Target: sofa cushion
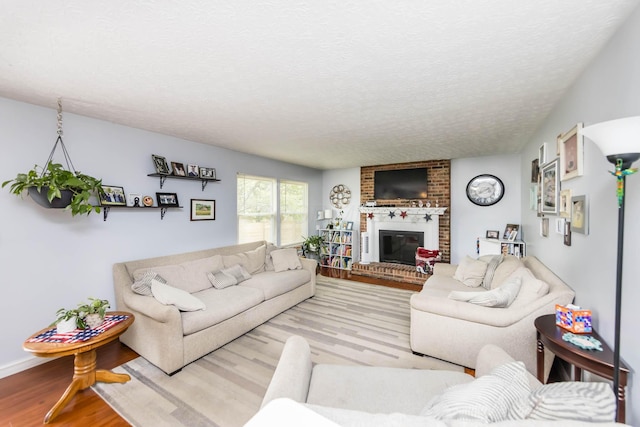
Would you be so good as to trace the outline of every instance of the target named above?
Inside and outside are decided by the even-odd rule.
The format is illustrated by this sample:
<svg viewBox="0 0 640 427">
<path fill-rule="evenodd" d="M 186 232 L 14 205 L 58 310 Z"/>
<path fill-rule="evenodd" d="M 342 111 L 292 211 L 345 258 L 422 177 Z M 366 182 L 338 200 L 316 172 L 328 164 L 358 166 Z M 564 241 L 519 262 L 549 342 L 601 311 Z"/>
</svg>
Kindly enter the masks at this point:
<svg viewBox="0 0 640 427">
<path fill-rule="evenodd" d="M 311 280 L 311 273 L 307 270 L 290 270 L 282 272 L 267 271 L 254 275 L 249 279 L 241 283 L 241 286 L 246 286 L 261 290 L 264 294 L 265 300 L 267 300 L 283 294 L 303 285 Z"/>
<path fill-rule="evenodd" d="M 510 306 L 517 297 L 521 287 L 522 279 L 519 277 L 513 277 L 499 287 L 485 292 L 464 292 L 454 291 L 449 294 L 450 299 L 467 302 L 487 307 L 505 308 Z"/>
<path fill-rule="evenodd" d="M 491 288 L 495 288 L 503 284 L 506 280 L 514 271 L 520 267 L 524 266 L 523 262 L 517 257 L 512 255 L 506 255 L 496 269 L 491 284 Z"/>
<path fill-rule="evenodd" d="M 288 270 L 303 269 L 299 258 L 296 249 L 292 248 L 286 248 L 284 249 L 278 249 L 271 252 L 271 255 L 274 266 L 274 271 L 280 272 Z"/>
<path fill-rule="evenodd" d="M 188 312 L 182 313 L 182 323 L 184 335 L 188 335 L 210 327 L 230 318 L 259 304 L 265 300 L 261 291 L 247 287 L 239 286 L 232 286 L 224 289 L 220 289 L 210 288 L 199 292 L 193 295 L 201 300 L 206 306 L 206 311 Z"/>
<path fill-rule="evenodd" d="M 152 295 L 151 284 L 152 280 L 154 279 L 161 283 L 166 284 L 166 280 L 159 275 L 153 271 L 148 271 L 140 277 L 140 279 L 135 282 L 131 285 L 131 289 L 136 293 L 141 295 L 150 296 Z"/>
<path fill-rule="evenodd" d="M 528 268 L 524 267 L 518 267 L 507 279 L 507 281 L 519 278 L 523 282 L 519 293 L 512 306 L 519 307 L 526 306 L 532 302 L 540 298 L 549 292 L 549 285 L 545 282 L 536 278 Z"/>
<path fill-rule="evenodd" d="M 212 285 L 217 289 L 223 289 L 230 286 L 236 285 L 238 282 L 235 276 L 226 272 L 221 270 L 217 272 L 208 272 L 207 276 Z"/>
<path fill-rule="evenodd" d="M 230 255 L 226 255 L 222 256 L 224 268 L 229 268 L 238 265 L 242 265 L 250 275 L 264 270 L 266 251 L 266 245 L 262 245 L 253 250 Z"/>
<path fill-rule="evenodd" d="M 185 262 L 178 264 L 173 264 L 147 268 L 139 269 L 133 272 L 133 277 L 134 281 L 138 281 L 147 273 L 151 271 L 163 277 L 169 285 L 186 291 L 192 293 L 206 289 L 212 286 L 207 277 L 207 273 L 211 271 L 217 271 L 223 268 L 222 258 L 219 254 L 213 256 Z"/>
<path fill-rule="evenodd" d="M 386 413 L 399 412 L 407 414 L 418 415 L 426 403 L 452 385 L 473 382 L 473 377 L 462 372 L 438 370 L 413 369 L 386 367 L 356 366 L 325 364 L 314 365 L 306 403 L 368 412 Z"/>
<path fill-rule="evenodd" d="M 615 420 L 615 411 L 616 407 L 615 396 L 609 384 L 601 382 L 558 382 L 544 385 L 535 390 L 515 404 L 509 412 L 509 419 L 570 420 L 577 420 L 597 423 L 602 422 L 611 422 Z"/>
<path fill-rule="evenodd" d="M 448 420 L 455 419 L 476 420 L 489 423 L 506 420 L 511 407 L 530 394 L 530 390 L 524 363 L 517 361 L 507 363 L 497 367 L 488 374 L 476 379 L 470 383 L 452 386 L 428 402 L 421 415 L 432 416 L 438 419 Z"/>
<path fill-rule="evenodd" d="M 206 307 L 204 303 L 196 297 L 181 289 L 175 288 L 159 281 L 155 279 L 151 279 L 151 290 L 154 298 L 165 305 L 174 305 L 181 311 L 190 311 L 205 310 Z"/>
<path fill-rule="evenodd" d="M 487 263 L 480 260 L 476 260 L 466 255 L 465 257 L 458 266 L 453 278 L 459 281 L 470 287 L 476 287 L 480 286 L 484 278 L 487 268 Z"/>
</svg>

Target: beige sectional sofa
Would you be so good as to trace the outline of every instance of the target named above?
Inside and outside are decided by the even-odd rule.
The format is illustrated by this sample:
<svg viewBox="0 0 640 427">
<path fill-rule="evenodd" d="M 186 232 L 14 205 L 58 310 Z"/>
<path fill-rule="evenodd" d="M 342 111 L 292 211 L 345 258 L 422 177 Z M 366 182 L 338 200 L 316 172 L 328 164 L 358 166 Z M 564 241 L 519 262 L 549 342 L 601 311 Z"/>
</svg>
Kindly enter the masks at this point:
<svg viewBox="0 0 640 427">
<path fill-rule="evenodd" d="M 410 302 L 411 323 L 410 328 L 410 346 L 414 352 L 438 358 L 473 369 L 480 350 L 486 344 L 496 344 L 516 359 L 524 362 L 529 372 L 536 374 L 536 357 L 537 347 L 534 320 L 539 316 L 554 313 L 556 304 L 566 305 L 574 300 L 574 291 L 536 258 L 532 256 L 525 257 L 521 260 L 509 255 L 502 258 L 487 256 L 474 260 L 467 257 L 460 265 L 436 264 L 433 276 L 426 281 L 421 292 L 412 295 Z M 480 305 L 466 301 L 474 298 L 482 303 L 492 302 L 488 294 L 504 291 L 509 287 L 515 291 L 515 297 L 509 306 L 503 308 Z M 548 374 L 553 360 L 553 354 L 545 352 L 545 379 Z"/>
<path fill-rule="evenodd" d="M 588 426 L 595 422 L 599 426 L 614 426 L 615 406 L 615 395 L 608 383 L 557 383 L 543 386 L 537 379 L 527 372 L 522 362 L 517 361 L 496 345 L 485 345 L 479 353 L 476 364 L 476 378 L 462 372 L 345 365 L 313 364 L 311 350 L 306 340 L 299 336 L 291 336 L 286 342 L 276 369 L 263 399 L 261 410 L 247 423 L 245 427 L 288 426 L 398 426 L 470 427 L 490 424 L 503 427 L 530 426 Z"/>
<path fill-rule="evenodd" d="M 315 294 L 317 261 L 291 256 L 292 249 L 279 250 L 266 242 L 261 241 L 173 255 L 118 263 L 113 266 L 116 309 L 134 313 L 136 321 L 120 338 L 122 342 L 165 372 L 170 374 L 249 331 L 271 318 Z M 229 279 L 229 271 L 242 271 L 244 277 L 239 278 L 240 282 L 232 285 L 216 278 Z M 178 299 L 172 299 L 174 291 L 180 293 Z"/>
</svg>

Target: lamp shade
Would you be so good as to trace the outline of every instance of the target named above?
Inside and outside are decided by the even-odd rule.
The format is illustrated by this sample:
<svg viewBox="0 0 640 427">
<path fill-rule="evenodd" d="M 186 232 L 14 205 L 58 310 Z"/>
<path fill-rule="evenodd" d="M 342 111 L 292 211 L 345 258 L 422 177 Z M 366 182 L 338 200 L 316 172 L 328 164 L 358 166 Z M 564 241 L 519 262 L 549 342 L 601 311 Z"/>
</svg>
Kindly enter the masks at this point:
<svg viewBox="0 0 640 427">
<path fill-rule="evenodd" d="M 583 128 L 581 131 L 582 135 L 592 140 L 609 160 L 614 164 L 616 158 L 622 158 L 626 161 L 632 162 L 636 160 L 640 157 L 640 116 L 630 117 L 603 122 Z"/>
</svg>

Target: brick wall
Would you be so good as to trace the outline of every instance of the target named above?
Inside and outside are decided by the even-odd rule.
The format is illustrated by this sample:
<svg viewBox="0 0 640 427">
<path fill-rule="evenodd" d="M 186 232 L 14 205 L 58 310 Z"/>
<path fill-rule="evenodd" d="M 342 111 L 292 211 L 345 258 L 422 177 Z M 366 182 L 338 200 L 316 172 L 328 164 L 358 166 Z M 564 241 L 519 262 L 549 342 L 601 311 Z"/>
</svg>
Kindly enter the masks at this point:
<svg viewBox="0 0 640 427">
<path fill-rule="evenodd" d="M 367 201 L 374 200 L 374 172 L 380 170 L 400 169 L 423 168 L 428 168 L 427 178 L 428 182 L 428 194 L 426 200 L 430 201 L 433 208 L 437 199 L 440 207 L 447 207 L 445 214 L 439 217 L 439 240 L 442 262 L 450 262 L 450 160 L 431 160 L 427 161 L 395 164 L 361 167 L 361 199 L 362 203 Z M 398 207 L 410 207 L 414 200 L 404 199 L 395 199 L 393 200 L 377 200 L 378 204 L 390 205 L 394 205 Z M 361 231 L 366 231 L 366 216 L 361 214 L 360 222 L 361 226 Z"/>
</svg>

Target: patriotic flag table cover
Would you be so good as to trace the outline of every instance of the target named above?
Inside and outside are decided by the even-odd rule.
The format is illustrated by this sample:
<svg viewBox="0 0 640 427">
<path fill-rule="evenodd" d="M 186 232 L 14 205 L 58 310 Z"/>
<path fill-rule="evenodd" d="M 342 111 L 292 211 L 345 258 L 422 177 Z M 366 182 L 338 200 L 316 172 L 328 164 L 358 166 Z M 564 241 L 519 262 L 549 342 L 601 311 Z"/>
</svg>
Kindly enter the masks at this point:
<svg viewBox="0 0 640 427">
<path fill-rule="evenodd" d="M 57 333 L 57 328 L 53 327 L 53 328 L 28 340 L 28 342 L 70 343 L 73 343 L 86 341 L 102 333 L 130 317 L 126 315 L 106 315 L 102 324 L 98 327 L 94 329 L 79 329 L 66 333 Z"/>
</svg>

